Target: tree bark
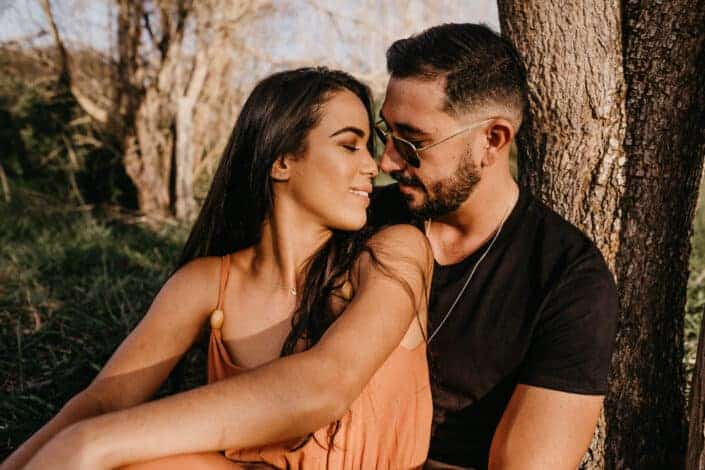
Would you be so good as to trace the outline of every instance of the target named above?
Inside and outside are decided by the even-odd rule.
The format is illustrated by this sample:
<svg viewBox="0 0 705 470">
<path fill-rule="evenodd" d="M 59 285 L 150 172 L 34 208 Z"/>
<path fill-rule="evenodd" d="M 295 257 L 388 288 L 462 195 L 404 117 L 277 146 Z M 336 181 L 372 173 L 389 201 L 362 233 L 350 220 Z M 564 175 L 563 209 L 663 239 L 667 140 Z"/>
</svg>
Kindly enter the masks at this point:
<svg viewBox="0 0 705 470">
<path fill-rule="evenodd" d="M 595 240 L 616 275 L 619 288 L 620 317 L 605 412 L 606 425 L 602 434 L 597 436 L 584 463 L 584 468 L 682 468 L 684 461 L 685 428 L 684 424 L 683 319 L 690 247 L 689 240 L 705 148 L 705 92 L 703 83 L 705 22 L 705 2 L 624 1 L 621 10 L 618 1 L 570 2 L 557 9 L 544 2 L 499 0 L 502 31 L 515 43 L 526 62 L 531 89 L 531 121 L 519 141 L 525 156 L 520 163 L 521 181 Z"/>
<path fill-rule="evenodd" d="M 628 157 L 625 194 L 621 205 L 625 220 L 617 267 L 622 315 L 613 365 L 614 371 L 608 408 L 613 415 L 608 432 L 608 464 L 622 468 L 683 468 L 686 442 L 683 353 L 683 330 L 691 231 L 705 151 L 705 66 L 705 1 L 676 0 L 668 2 L 627 0 L 623 2 L 625 77 L 627 84 L 627 131 L 625 147 Z"/>
<path fill-rule="evenodd" d="M 142 59 L 139 52 L 142 39 L 144 14 L 143 3 L 130 0 L 118 0 L 118 28 L 117 103 L 118 111 L 122 118 L 122 129 L 118 132 L 123 136 L 124 166 L 136 189 L 139 208 L 143 213 L 164 216 L 171 215 L 170 179 L 174 137 L 173 118 L 168 93 L 173 65 L 165 71 L 165 63 L 171 64 L 175 61 L 163 56 L 157 63 L 161 66 L 156 77 L 152 77 L 148 69 L 151 64 Z M 169 38 L 163 48 L 174 49 L 173 44 L 169 44 L 171 31 L 162 31 L 163 38 Z M 162 10 L 159 14 L 163 17 L 168 13 Z"/>
<path fill-rule="evenodd" d="M 683 324 L 692 223 L 697 199 L 705 146 L 705 1 L 674 0 L 669 2 L 624 0 L 623 5 L 625 76 L 628 87 L 627 100 L 627 134 L 625 143 L 628 159 L 626 178 L 627 189 L 622 204 L 625 221 L 617 267 L 622 315 L 614 364 L 615 370 L 610 407 L 615 417 L 608 432 L 609 463 L 636 468 L 683 468 L 686 434 L 684 410 Z"/>
<path fill-rule="evenodd" d="M 623 221 L 618 205 L 624 192 L 624 152 L 623 145 L 626 119 L 624 105 L 625 88 L 622 72 L 621 39 L 619 2 L 614 0 L 588 2 L 570 1 L 557 8 L 550 3 L 540 1 L 500 0 L 498 4 L 503 34 L 515 44 L 525 62 L 529 82 L 531 115 L 525 121 L 518 137 L 520 150 L 519 167 L 520 183 L 591 237 L 600 249 L 613 273 L 620 242 L 619 229 Z M 600 419 L 590 448 L 583 461 L 583 468 L 604 468 L 606 427 L 603 414 Z"/>
</svg>

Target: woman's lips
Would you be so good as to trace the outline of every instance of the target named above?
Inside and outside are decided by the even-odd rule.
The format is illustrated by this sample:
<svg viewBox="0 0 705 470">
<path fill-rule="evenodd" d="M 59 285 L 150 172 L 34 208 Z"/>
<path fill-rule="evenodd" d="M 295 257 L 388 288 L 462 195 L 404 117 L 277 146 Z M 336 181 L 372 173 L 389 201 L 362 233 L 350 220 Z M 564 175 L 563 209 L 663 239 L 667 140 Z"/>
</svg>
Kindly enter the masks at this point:
<svg viewBox="0 0 705 470">
<path fill-rule="evenodd" d="M 361 190 L 355 189 L 350 189 L 350 192 L 353 194 L 369 199 L 369 192 Z"/>
</svg>

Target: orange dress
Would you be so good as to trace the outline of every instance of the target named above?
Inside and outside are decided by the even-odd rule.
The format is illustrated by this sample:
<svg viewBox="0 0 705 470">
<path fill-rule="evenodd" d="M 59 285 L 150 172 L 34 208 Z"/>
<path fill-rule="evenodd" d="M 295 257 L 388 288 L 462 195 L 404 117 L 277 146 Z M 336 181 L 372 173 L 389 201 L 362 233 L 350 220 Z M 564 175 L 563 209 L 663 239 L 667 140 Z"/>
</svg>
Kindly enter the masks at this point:
<svg viewBox="0 0 705 470">
<path fill-rule="evenodd" d="M 315 470 L 322 469 L 403 469 L 420 468 L 425 461 L 429 447 L 432 416 L 432 405 L 425 342 L 411 350 L 399 345 L 376 372 L 340 421 L 340 426 L 335 436 L 333 447 L 329 450 L 329 436 L 328 427 L 320 428 L 304 446 L 294 451 L 282 444 L 242 450 L 225 450 L 225 456 L 235 462 L 264 464 L 270 468 Z M 218 306 L 211 316 L 211 331 L 208 355 L 208 379 L 209 383 L 240 373 L 245 369 L 234 364 L 222 340 L 221 329 L 226 316 L 223 310 L 223 295 L 227 281 L 230 263 L 227 254 L 222 260 Z"/>
</svg>

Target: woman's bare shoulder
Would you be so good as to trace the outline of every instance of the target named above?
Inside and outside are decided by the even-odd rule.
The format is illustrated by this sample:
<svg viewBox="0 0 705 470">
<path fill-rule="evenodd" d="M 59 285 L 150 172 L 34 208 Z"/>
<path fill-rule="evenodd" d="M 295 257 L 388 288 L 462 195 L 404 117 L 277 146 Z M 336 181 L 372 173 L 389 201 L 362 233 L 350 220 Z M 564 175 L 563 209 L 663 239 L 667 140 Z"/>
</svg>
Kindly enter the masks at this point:
<svg viewBox="0 0 705 470">
<path fill-rule="evenodd" d="M 191 305 L 192 308 L 205 312 L 214 310 L 217 305 L 219 282 L 221 267 L 221 258 L 211 256 L 196 258 L 188 262 L 176 270 L 167 281 L 159 295 L 166 294 L 170 297 L 180 300 Z"/>
<path fill-rule="evenodd" d="M 418 228 L 409 224 L 398 224 L 385 227 L 370 237 L 368 244 L 372 249 L 380 252 L 375 254 L 379 256 L 383 256 L 389 263 L 415 261 L 426 267 L 432 260 L 430 245 L 424 233 Z"/>
<path fill-rule="evenodd" d="M 359 286 L 362 280 L 375 273 L 401 281 L 405 284 L 411 284 L 420 287 L 427 284 L 433 270 L 433 258 L 430 245 L 423 232 L 413 225 L 400 224 L 384 227 L 370 237 L 367 243 L 369 250 L 362 252 L 353 268 L 351 279 L 355 288 Z"/>
</svg>

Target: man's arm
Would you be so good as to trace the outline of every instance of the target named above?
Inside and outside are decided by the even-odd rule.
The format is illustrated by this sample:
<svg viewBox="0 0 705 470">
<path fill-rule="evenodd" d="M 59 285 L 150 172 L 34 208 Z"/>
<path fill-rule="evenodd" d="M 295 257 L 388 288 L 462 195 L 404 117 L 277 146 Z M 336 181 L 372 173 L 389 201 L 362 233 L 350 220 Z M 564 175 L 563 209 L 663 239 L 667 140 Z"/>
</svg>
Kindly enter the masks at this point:
<svg viewBox="0 0 705 470">
<path fill-rule="evenodd" d="M 576 469 L 590 443 L 601 410 L 604 397 L 599 395 L 585 395 L 520 384 L 516 388 L 495 432 L 490 451 L 489 470 L 542 470 L 546 469 L 559 470 L 572 470 Z"/>
<path fill-rule="evenodd" d="M 67 431 L 32 463 L 38 468 L 64 445 L 84 447 L 88 460 L 110 468 L 169 455 L 258 446 L 306 435 L 341 417 L 375 372 L 402 340 L 419 308 L 425 308 L 424 292 L 432 264 L 427 241 L 421 232 L 410 226 L 394 226 L 381 231 L 371 241 L 387 270 L 377 269 L 367 254 L 361 257 L 356 295 L 317 345 L 307 351 L 276 360 L 251 371 L 177 395 L 94 418 L 76 425 Z M 389 272 L 398 275 L 399 279 L 389 276 Z"/>
<path fill-rule="evenodd" d="M 539 321 L 520 375 L 518 384 L 500 421 L 492 442 L 489 461 L 491 469 L 576 469 L 590 443 L 602 408 L 615 333 L 618 306 L 615 287 L 612 276 L 596 248 L 589 246 L 568 267 L 553 290 L 548 293 L 539 312 Z"/>
</svg>

